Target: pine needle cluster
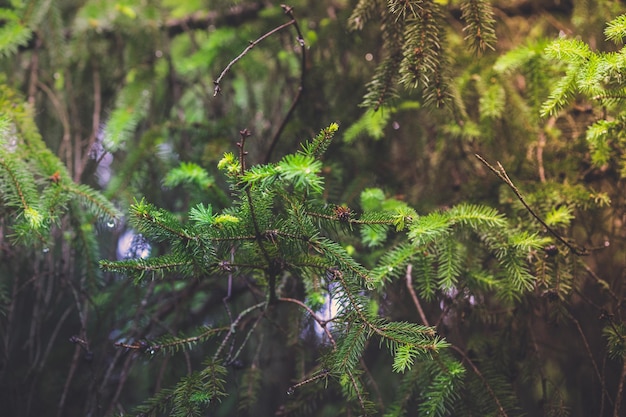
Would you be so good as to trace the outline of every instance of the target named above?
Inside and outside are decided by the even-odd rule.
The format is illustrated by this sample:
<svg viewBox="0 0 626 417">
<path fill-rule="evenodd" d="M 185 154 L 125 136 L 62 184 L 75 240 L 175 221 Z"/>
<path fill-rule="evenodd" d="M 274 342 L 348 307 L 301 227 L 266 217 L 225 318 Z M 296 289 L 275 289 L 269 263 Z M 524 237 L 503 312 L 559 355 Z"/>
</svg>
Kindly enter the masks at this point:
<svg viewBox="0 0 626 417">
<path fill-rule="evenodd" d="M 12 241 L 47 248 L 51 243 L 51 229 L 60 223 L 64 216 L 71 212 L 75 216 L 87 214 L 103 224 L 113 223 L 120 218 L 120 214 L 110 201 L 90 187 L 73 182 L 64 164 L 46 146 L 36 128 L 30 107 L 9 87 L 3 84 L 0 88 L 0 106 L 6 111 L 0 118 L 0 185 L 2 189 L 3 216 L 10 231 L 4 236 L 10 236 Z"/>
<path fill-rule="evenodd" d="M 396 85 L 419 90 L 423 101 L 430 106 L 440 107 L 449 102 L 452 96 L 450 89 L 451 80 L 448 71 L 445 34 L 446 30 L 445 17 L 446 12 L 440 3 L 431 0 L 390 1 L 368 0 L 360 0 L 349 19 L 351 30 L 361 30 L 367 22 L 375 19 L 379 21 L 383 39 L 383 50 L 385 54 L 368 86 L 362 105 L 376 109 L 396 96 Z M 489 2 L 485 0 L 466 0 L 461 3 L 462 19 L 466 24 L 463 30 L 466 34 L 465 38 L 476 52 L 481 52 L 492 48 L 495 38 L 493 11 Z"/>
<path fill-rule="evenodd" d="M 622 46 L 618 51 L 612 52 L 594 51 L 588 44 L 578 39 L 561 38 L 549 44 L 546 48 L 546 56 L 554 61 L 558 62 L 563 66 L 564 74 L 552 89 L 549 97 L 541 109 L 543 116 L 557 115 L 577 100 L 583 98 L 596 103 L 605 109 L 604 114 L 586 130 L 586 137 L 591 153 L 591 161 L 595 166 L 600 167 L 608 164 L 616 167 L 622 178 L 626 175 L 625 153 L 626 143 L 623 133 L 625 125 L 624 104 L 626 100 L 626 86 L 625 82 L 626 66 L 623 59 L 626 49 Z M 613 42 L 619 47 L 626 36 L 626 17 L 621 15 L 608 23 L 604 32 L 607 40 Z"/>
</svg>

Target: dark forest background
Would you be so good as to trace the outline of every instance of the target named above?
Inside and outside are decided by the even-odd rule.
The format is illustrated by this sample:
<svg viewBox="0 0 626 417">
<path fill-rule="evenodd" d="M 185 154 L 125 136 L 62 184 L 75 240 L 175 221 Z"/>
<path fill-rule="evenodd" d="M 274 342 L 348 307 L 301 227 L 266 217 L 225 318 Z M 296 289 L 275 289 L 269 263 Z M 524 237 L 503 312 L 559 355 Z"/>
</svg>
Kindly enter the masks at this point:
<svg viewBox="0 0 626 417">
<path fill-rule="evenodd" d="M 626 367 L 625 280 L 626 70 L 626 8 L 622 1 L 578 0 L 419 0 L 413 1 L 295 0 L 283 5 L 271 1 L 197 0 L 13 0 L 0 5 L 0 409 L 5 416 L 213 415 L 294 416 L 384 415 L 389 416 L 622 416 Z"/>
</svg>

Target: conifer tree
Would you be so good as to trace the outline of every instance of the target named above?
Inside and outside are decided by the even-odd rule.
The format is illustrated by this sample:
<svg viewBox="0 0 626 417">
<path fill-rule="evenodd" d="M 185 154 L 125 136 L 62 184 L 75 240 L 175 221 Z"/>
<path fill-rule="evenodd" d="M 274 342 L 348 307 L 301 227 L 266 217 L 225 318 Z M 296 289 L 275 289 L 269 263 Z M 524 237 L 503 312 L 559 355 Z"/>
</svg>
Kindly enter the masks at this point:
<svg viewBox="0 0 626 417">
<path fill-rule="evenodd" d="M 0 400 L 16 416 L 40 415 L 55 407 L 56 415 L 350 415 L 419 416 L 618 415 L 623 412 L 623 387 L 626 380 L 622 289 L 624 200 L 620 189 L 624 174 L 622 42 L 626 24 L 613 2 L 575 2 L 567 16 L 542 12 L 534 29 L 523 32 L 529 8 L 498 1 L 357 1 L 352 10 L 343 2 L 295 1 L 294 6 L 271 7 L 270 3 L 206 1 L 200 11 L 193 2 L 14 1 L 0 10 L 0 63 L 5 71 L 0 80 L 0 353 Z M 360 120 L 348 104 L 365 78 L 369 77 Z M 595 25 L 608 19 L 606 42 L 591 38 Z M 359 46 L 366 44 L 376 65 L 364 64 Z M 383 49 L 370 40 L 378 22 Z"/>
</svg>

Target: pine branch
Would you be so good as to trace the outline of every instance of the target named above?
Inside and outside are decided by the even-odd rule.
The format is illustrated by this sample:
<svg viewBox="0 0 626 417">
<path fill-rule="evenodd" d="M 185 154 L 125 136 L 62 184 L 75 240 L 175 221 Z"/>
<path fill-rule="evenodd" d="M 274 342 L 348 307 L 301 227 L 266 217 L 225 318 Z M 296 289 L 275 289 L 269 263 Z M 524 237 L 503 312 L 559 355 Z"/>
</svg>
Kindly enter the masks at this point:
<svg viewBox="0 0 626 417">
<path fill-rule="evenodd" d="M 187 260 L 181 260 L 179 256 L 173 255 L 165 255 L 157 257 L 152 257 L 145 259 L 133 259 L 118 261 L 114 261 L 100 260 L 100 267 L 108 271 L 121 273 L 135 277 L 135 281 L 138 282 L 144 278 L 146 274 L 150 274 L 153 279 L 158 274 L 162 276 L 167 272 L 179 271 L 183 272 L 191 266 L 191 261 Z"/>
<path fill-rule="evenodd" d="M 467 33 L 465 40 L 471 40 L 471 47 L 476 51 L 483 52 L 487 49 L 494 50 L 493 44 L 495 43 L 496 37 L 494 28 L 495 20 L 493 16 L 493 11 L 490 2 L 483 0 L 465 0 L 461 5 L 461 9 L 462 13 L 461 17 L 468 25 L 462 29 Z"/>
<path fill-rule="evenodd" d="M 381 2 L 376 0 L 359 0 L 352 13 L 348 20 L 350 30 L 362 30 L 365 24 L 371 20 L 375 16 L 380 13 L 381 7 Z"/>
<path fill-rule="evenodd" d="M 32 36 L 33 33 L 31 29 L 19 23 L 18 23 L 14 19 L 7 24 L 3 25 L 0 31 L 0 56 L 7 57 L 16 53 L 20 47 L 27 45 Z M 7 15 L 1 16 L 0 17 L 5 17 Z"/>
<path fill-rule="evenodd" d="M 65 192 L 66 191 L 77 198 L 78 201 L 92 214 L 108 223 L 118 221 L 122 216 L 118 209 L 107 199 L 102 194 L 83 184 L 77 184 L 70 182 L 61 184 L 61 186 Z"/>
<path fill-rule="evenodd" d="M 214 328 L 206 326 L 202 326 L 198 331 L 198 335 L 185 337 L 164 336 L 154 340 L 147 340 L 143 339 L 130 344 L 120 342 L 116 342 L 115 346 L 151 355 L 161 352 L 171 355 L 182 350 L 188 350 L 198 343 L 204 342 L 221 333 L 229 330 L 229 327 Z"/>
<path fill-rule="evenodd" d="M 610 21 L 604 31 L 607 40 L 611 40 L 617 44 L 622 43 L 624 37 L 626 37 L 626 14 L 623 14 Z"/>
<path fill-rule="evenodd" d="M 587 255 L 588 251 L 583 247 L 579 248 L 567 241 L 552 228 L 545 223 L 526 202 L 524 198 L 518 189 L 510 179 L 508 175 L 500 163 L 498 163 L 498 168 L 496 168 L 491 165 L 483 158 L 479 154 L 474 155 L 495 174 L 500 179 L 511 188 L 520 201 L 532 216 L 554 236 L 559 241 L 567 247 L 573 254 L 580 256 Z"/>
</svg>

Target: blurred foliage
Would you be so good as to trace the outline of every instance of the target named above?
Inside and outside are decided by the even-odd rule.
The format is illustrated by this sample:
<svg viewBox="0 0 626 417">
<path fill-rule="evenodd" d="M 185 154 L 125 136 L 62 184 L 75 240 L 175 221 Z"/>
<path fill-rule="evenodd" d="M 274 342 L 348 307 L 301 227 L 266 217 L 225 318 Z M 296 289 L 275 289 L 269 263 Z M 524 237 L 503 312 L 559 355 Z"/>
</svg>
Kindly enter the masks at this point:
<svg viewBox="0 0 626 417">
<path fill-rule="evenodd" d="M 270 2 L 211 0 L 172 1 L 12 0 L 0 6 L 0 406 L 9 415 L 203 415 L 458 415 L 618 416 L 623 414 L 624 348 L 625 192 L 624 86 L 626 21 L 621 1 L 451 0 L 447 1 L 293 0 L 293 12 Z M 330 126 L 335 140 L 323 140 L 323 126 Z M 473 155 L 480 154 L 500 176 Z M 255 230 L 255 209 L 263 226 Z"/>
</svg>

